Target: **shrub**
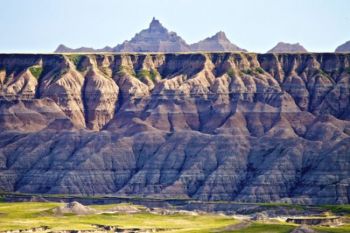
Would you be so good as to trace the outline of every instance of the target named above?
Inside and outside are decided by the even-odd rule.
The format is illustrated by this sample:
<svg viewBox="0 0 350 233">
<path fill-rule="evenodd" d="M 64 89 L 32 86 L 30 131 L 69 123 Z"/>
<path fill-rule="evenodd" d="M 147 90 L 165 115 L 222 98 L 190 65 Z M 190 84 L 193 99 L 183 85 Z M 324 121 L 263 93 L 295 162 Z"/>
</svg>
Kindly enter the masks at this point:
<svg viewBox="0 0 350 233">
<path fill-rule="evenodd" d="M 156 77 L 161 75 L 159 73 L 157 70 L 153 69 L 150 71 L 150 78 L 154 83 L 156 81 Z"/>
<path fill-rule="evenodd" d="M 30 67 L 29 69 L 33 76 L 37 79 L 39 79 L 40 76 L 43 70 L 43 68 L 41 67 Z"/>
<path fill-rule="evenodd" d="M 156 77 L 160 74 L 159 73 L 157 70 L 153 69 L 151 69 L 151 71 L 143 69 L 141 70 L 137 73 L 137 78 L 141 79 L 144 78 L 148 78 L 152 80 L 154 82 L 156 81 Z"/>
<path fill-rule="evenodd" d="M 230 77 L 234 77 L 236 74 L 236 72 L 231 68 L 230 67 L 227 71 L 227 73 Z"/>
<path fill-rule="evenodd" d="M 243 73 L 248 75 L 252 75 L 253 73 L 254 72 L 250 69 L 245 69 L 247 70 L 242 70 Z"/>
<path fill-rule="evenodd" d="M 73 63 L 76 67 L 79 65 L 83 57 L 83 55 L 68 55 L 68 57 Z"/>
<path fill-rule="evenodd" d="M 255 69 L 257 73 L 262 74 L 264 73 L 264 70 L 260 67 L 258 67 Z"/>
<path fill-rule="evenodd" d="M 142 69 L 143 70 L 138 71 L 137 76 L 137 78 L 140 78 L 138 79 L 146 77 L 150 77 L 150 71 Z"/>
<path fill-rule="evenodd" d="M 125 66 L 120 66 L 118 71 L 117 74 L 120 75 L 130 74 L 136 76 L 135 72 L 132 68 Z"/>
</svg>

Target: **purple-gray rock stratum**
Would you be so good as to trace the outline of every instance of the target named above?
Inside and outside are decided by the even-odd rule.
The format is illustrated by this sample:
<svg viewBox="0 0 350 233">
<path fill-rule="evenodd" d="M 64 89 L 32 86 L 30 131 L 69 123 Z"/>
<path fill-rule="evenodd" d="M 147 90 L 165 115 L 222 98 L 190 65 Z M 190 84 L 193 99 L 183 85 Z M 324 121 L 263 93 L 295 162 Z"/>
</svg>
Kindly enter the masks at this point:
<svg viewBox="0 0 350 233">
<path fill-rule="evenodd" d="M 227 200 L 253 202 L 282 201 L 300 203 L 349 203 L 350 197 L 350 54 L 312 53 L 292 54 L 211 53 L 158 54 L 122 54 L 52 55 L 9 54 L 0 56 L 0 190 L 8 192 L 97 195 L 101 194 L 188 198 L 203 200 Z"/>
</svg>

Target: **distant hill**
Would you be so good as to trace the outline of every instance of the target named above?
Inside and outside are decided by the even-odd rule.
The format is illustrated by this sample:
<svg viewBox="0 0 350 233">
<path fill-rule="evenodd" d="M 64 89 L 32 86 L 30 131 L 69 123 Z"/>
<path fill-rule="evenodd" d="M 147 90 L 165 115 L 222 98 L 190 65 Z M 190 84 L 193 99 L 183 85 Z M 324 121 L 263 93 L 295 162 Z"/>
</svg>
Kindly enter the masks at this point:
<svg viewBox="0 0 350 233">
<path fill-rule="evenodd" d="M 243 49 L 242 49 L 236 45 L 230 42 L 225 33 L 221 31 L 212 36 L 205 39 L 194 44 L 190 45 L 191 51 L 247 51 Z"/>
<path fill-rule="evenodd" d="M 55 53 L 86 53 L 103 52 L 112 52 L 115 50 L 111 47 L 107 46 L 101 49 L 96 49 L 89 47 L 82 47 L 75 49 L 70 48 L 62 44 L 60 44 L 55 51 Z"/>
<path fill-rule="evenodd" d="M 300 53 L 307 52 L 307 51 L 303 46 L 298 43 L 293 44 L 281 42 L 280 41 L 277 45 L 267 52 L 268 53 Z"/>
<path fill-rule="evenodd" d="M 350 41 L 349 41 L 345 42 L 345 43 L 341 45 L 336 48 L 335 52 L 350 52 Z"/>
<path fill-rule="evenodd" d="M 171 32 L 162 25 L 159 20 L 153 18 L 148 28 L 143 30 L 135 35 L 131 40 L 127 40 L 120 44 L 114 47 L 107 47 L 100 49 L 96 49 L 88 47 L 83 47 L 75 49 L 60 44 L 55 51 L 57 53 L 70 53 L 93 52 L 179 52 L 202 51 L 245 51 L 245 50 L 230 42 L 224 32 L 219 32 L 213 36 L 198 42 L 191 45 L 187 44 L 185 40 L 178 36 L 175 32 Z"/>
<path fill-rule="evenodd" d="M 120 45 L 116 46 L 114 49 L 115 52 L 185 52 L 190 51 L 189 45 L 179 36 L 174 32 L 170 32 L 156 19 L 154 17 L 148 28 L 136 34 L 130 41 L 126 41 Z"/>
</svg>

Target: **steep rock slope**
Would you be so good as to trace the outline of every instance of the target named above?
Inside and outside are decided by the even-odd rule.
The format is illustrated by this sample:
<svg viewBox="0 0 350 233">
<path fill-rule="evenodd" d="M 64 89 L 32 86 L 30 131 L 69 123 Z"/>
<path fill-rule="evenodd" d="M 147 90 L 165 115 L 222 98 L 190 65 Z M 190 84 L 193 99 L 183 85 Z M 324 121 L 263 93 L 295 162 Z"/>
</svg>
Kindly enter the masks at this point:
<svg viewBox="0 0 350 233">
<path fill-rule="evenodd" d="M 350 203 L 350 54 L 267 54 L 223 53 L 198 53 L 194 54 L 160 54 L 16 55 L 0 55 L 0 190 L 9 192 L 46 193 L 102 194 L 192 198 L 203 200 L 228 200 L 257 202 L 280 201 L 303 203 Z"/>
</svg>

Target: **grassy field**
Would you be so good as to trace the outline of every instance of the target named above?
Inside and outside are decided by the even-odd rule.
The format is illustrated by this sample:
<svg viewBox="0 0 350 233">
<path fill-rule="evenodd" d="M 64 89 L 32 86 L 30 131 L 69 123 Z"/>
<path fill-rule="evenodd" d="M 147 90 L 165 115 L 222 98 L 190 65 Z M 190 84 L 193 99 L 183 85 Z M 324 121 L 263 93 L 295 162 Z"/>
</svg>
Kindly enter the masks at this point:
<svg viewBox="0 0 350 233">
<path fill-rule="evenodd" d="M 80 216 L 72 215 L 58 216 L 52 215 L 52 209 L 63 204 L 57 203 L 31 203 L 0 203 L 0 231 L 19 229 L 26 229 L 43 226 L 48 226 L 52 230 L 81 230 L 96 229 L 93 224 L 98 224 L 116 226 L 123 228 L 139 228 L 143 229 L 152 228 L 159 228 L 168 229 L 169 232 L 210 232 L 215 229 L 238 223 L 238 221 L 230 217 L 217 215 L 199 215 L 195 216 L 182 214 L 162 215 L 143 212 L 132 214 L 95 214 Z M 99 210 L 105 210 L 117 205 L 110 205 L 106 206 L 90 206 Z"/>
<path fill-rule="evenodd" d="M 50 231 L 63 230 L 91 230 L 96 229 L 96 224 L 102 225 L 115 226 L 125 229 L 135 228 L 144 229 L 162 229 L 162 232 L 182 233 L 190 233 L 229 232 L 252 233 L 290 233 L 297 225 L 280 222 L 251 222 L 244 227 L 236 230 L 233 226 L 240 223 L 240 221 L 229 216 L 214 214 L 202 214 L 194 215 L 183 213 L 177 213 L 166 215 L 151 213 L 144 207 L 126 203 L 122 204 L 100 205 L 89 206 L 98 211 L 107 211 L 115 207 L 130 207 L 140 209 L 139 213 L 109 213 L 82 215 L 67 214 L 58 216 L 53 213 L 53 209 L 64 204 L 53 202 L 23 202 L 19 203 L 0 203 L 0 231 L 10 230 L 27 229 L 45 226 L 49 227 Z M 327 227 L 312 227 L 319 232 L 328 233 L 341 233 L 350 232 L 350 225 L 333 228 Z"/>
<path fill-rule="evenodd" d="M 319 206 L 324 209 L 332 212 L 333 213 L 340 214 L 344 214 L 350 216 L 350 205 L 349 205 L 343 204 L 345 205 L 325 205 Z"/>
<path fill-rule="evenodd" d="M 252 224 L 246 228 L 238 230 L 232 231 L 231 232 L 250 233 L 290 233 L 295 227 L 296 226 L 285 224 L 268 224 L 258 223 L 254 223 Z"/>
</svg>

